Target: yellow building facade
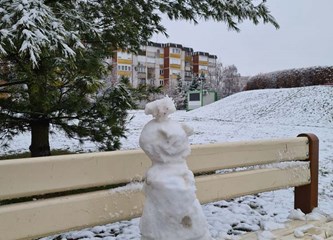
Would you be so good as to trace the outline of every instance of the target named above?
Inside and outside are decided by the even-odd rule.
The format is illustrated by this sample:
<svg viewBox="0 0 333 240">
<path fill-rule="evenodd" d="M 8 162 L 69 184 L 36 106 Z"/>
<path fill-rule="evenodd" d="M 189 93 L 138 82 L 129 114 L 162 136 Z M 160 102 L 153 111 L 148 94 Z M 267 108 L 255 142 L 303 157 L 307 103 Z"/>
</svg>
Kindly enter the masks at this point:
<svg viewBox="0 0 333 240">
<path fill-rule="evenodd" d="M 208 71 L 212 71 L 216 65 L 217 57 L 208 53 L 198 52 L 194 52 L 192 48 L 185 47 L 180 44 L 168 43 L 158 43 L 150 42 L 145 46 L 141 46 L 140 51 L 136 54 L 129 53 L 121 50 L 115 51 L 112 60 L 113 71 L 112 76 L 112 81 L 118 81 L 122 77 L 127 77 L 134 88 L 143 83 L 144 84 L 158 86 L 164 86 L 175 87 L 179 78 L 186 83 L 184 84 L 189 84 L 199 73 L 207 75 Z"/>
</svg>

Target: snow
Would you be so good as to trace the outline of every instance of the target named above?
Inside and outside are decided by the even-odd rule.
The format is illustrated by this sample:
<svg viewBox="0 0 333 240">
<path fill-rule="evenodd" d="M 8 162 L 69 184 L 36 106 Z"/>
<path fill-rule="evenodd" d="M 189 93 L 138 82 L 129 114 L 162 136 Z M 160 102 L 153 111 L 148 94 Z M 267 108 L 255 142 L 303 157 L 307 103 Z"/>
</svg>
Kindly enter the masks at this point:
<svg viewBox="0 0 333 240">
<path fill-rule="evenodd" d="M 126 193 L 126 192 L 128 193 L 140 190 L 142 190 L 143 184 L 140 182 L 132 182 L 124 186 L 111 189 L 110 192 L 113 193 Z"/>
<path fill-rule="evenodd" d="M 228 142 L 255 139 L 266 139 L 290 137 L 294 137 L 301 133 L 309 132 L 317 135 L 320 141 L 319 180 L 319 204 L 318 211 L 328 219 L 333 220 L 333 88 L 326 86 L 313 86 L 301 88 L 256 90 L 238 93 L 217 102 L 189 112 L 177 111 L 171 115 L 172 119 L 185 123 L 195 131 L 189 138 L 190 144 L 198 144 L 220 142 Z M 284 189 L 278 191 L 268 192 L 249 196 L 245 196 L 228 201 L 221 201 L 204 205 L 203 211 L 207 220 L 210 233 L 215 239 L 236 239 L 239 234 L 259 230 L 257 235 L 262 235 L 261 239 L 266 239 L 265 236 L 269 236 L 272 229 L 283 227 L 293 209 L 293 189 Z M 82 239 L 99 239 L 98 236 L 105 240 L 119 240 L 140 239 L 139 224 L 140 218 L 129 220 L 84 230 L 86 236 Z M 122 139 L 123 149 L 139 149 L 139 137 L 143 127 L 153 117 L 145 115 L 143 110 L 130 112 L 130 117 L 134 117 L 128 126 L 129 130 L 127 139 Z M 50 140 L 52 148 L 68 149 L 79 152 L 97 151 L 98 147 L 88 142 L 82 145 L 75 141 L 68 140 L 60 133 L 53 134 Z M 30 135 L 26 134 L 14 139 L 9 149 L 2 151 L 4 153 L 27 151 L 30 143 Z M 79 233 L 75 231 L 61 235 L 61 240 L 72 239 L 73 235 Z M 49 240 L 53 237 L 47 237 L 42 240 Z M 90 234 L 94 232 L 94 237 Z"/>
<path fill-rule="evenodd" d="M 301 220 L 305 221 L 306 220 L 306 216 L 305 215 L 300 209 L 295 209 L 291 210 L 291 211 L 288 217 L 288 218 L 294 220 Z"/>
<path fill-rule="evenodd" d="M 276 239 L 276 237 L 271 233 L 273 232 L 267 231 L 261 231 L 263 232 L 258 232 L 257 236 L 258 238 L 258 240 L 265 240 Z"/>
<path fill-rule="evenodd" d="M 301 238 L 305 236 L 305 232 L 306 232 L 310 229 L 314 227 L 313 225 L 309 224 L 302 226 L 295 229 L 294 232 L 294 236 L 297 238 Z"/>
</svg>

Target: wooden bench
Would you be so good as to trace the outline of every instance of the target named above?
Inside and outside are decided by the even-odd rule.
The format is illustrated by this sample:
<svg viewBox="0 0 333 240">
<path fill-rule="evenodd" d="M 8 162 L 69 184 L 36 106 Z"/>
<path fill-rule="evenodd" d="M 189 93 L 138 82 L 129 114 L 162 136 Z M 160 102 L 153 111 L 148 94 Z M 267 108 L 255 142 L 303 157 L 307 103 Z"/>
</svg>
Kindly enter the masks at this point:
<svg viewBox="0 0 333 240">
<path fill-rule="evenodd" d="M 120 187 L 133 181 L 141 181 L 150 164 L 150 159 L 140 150 L 91 153 L 0 161 L 0 240 L 27 239 L 33 239 L 62 232 L 115 222 L 140 216 L 144 202 L 144 198 L 140 187 Z M 189 167 L 196 175 L 197 195 L 202 204 L 215 201 L 284 188 L 295 187 L 295 207 L 308 214 L 318 203 L 318 138 L 312 134 L 300 134 L 298 137 L 268 140 L 260 140 L 215 144 L 209 144 L 192 146 L 192 152 L 188 160 Z M 275 162 L 306 161 L 310 164 L 295 164 L 287 168 L 276 167 Z M 237 169 L 223 174 L 215 172 L 222 169 Z M 265 165 L 265 167 L 251 167 L 251 166 Z M 236 171 L 239 167 L 244 168 L 240 171 Z M 203 175 L 199 173 L 208 173 Z M 140 184 L 131 184 L 136 186 Z"/>
</svg>

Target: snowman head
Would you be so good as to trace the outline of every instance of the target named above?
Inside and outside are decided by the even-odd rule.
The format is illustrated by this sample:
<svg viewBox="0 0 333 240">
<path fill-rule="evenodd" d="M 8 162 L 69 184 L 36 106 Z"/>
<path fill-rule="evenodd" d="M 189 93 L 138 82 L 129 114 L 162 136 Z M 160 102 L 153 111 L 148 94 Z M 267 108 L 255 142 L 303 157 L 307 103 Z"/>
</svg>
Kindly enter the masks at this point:
<svg viewBox="0 0 333 240">
<path fill-rule="evenodd" d="M 169 115 L 170 114 L 176 111 L 175 105 L 173 100 L 167 96 L 163 98 L 146 104 L 145 110 L 145 114 L 147 115 L 151 115 L 158 121 L 163 121 L 167 119 Z"/>
<path fill-rule="evenodd" d="M 172 120 L 168 116 L 170 113 L 175 111 L 175 107 L 173 101 L 168 97 L 147 104 L 145 110 L 146 114 L 152 114 L 155 118 L 146 124 L 141 133 L 139 141 L 140 146 L 150 158 L 154 162 L 172 163 L 173 162 L 185 161 L 185 159 L 190 153 L 190 146 L 188 140 L 188 136 L 192 134 L 192 129 L 185 125 Z"/>
</svg>

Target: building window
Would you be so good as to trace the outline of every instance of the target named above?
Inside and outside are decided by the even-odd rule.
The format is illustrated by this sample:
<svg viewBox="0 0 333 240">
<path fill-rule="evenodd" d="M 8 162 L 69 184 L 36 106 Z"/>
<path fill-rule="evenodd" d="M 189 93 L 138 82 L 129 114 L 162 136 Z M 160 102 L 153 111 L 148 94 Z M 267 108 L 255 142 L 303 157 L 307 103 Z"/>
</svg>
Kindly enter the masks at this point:
<svg viewBox="0 0 333 240">
<path fill-rule="evenodd" d="M 192 72 L 188 71 L 185 71 L 185 76 L 190 77 L 192 76 Z"/>
<path fill-rule="evenodd" d="M 138 66 L 137 70 L 138 68 L 138 72 L 145 73 L 146 71 L 145 72 L 145 67 L 143 66 Z"/>
<path fill-rule="evenodd" d="M 164 70 L 162 68 L 160 71 L 160 75 L 163 75 L 164 74 Z"/>
<path fill-rule="evenodd" d="M 145 85 L 146 83 L 146 79 L 139 79 L 139 84 L 141 85 Z"/>
<path fill-rule="evenodd" d="M 200 55 L 199 57 L 199 61 L 208 61 L 208 57 L 206 56 L 204 56 Z"/>
<path fill-rule="evenodd" d="M 208 66 L 201 66 L 200 65 L 199 70 L 208 70 Z"/>
<path fill-rule="evenodd" d="M 155 59 L 156 58 L 148 57 L 146 59 L 147 64 L 148 63 L 155 63 L 156 62 Z"/>
<path fill-rule="evenodd" d="M 180 54 L 181 53 L 180 49 L 176 48 L 172 48 L 172 53 L 176 54 Z"/>
<path fill-rule="evenodd" d="M 141 50 L 138 51 L 138 55 L 146 56 L 146 50 L 139 49 Z"/>
<path fill-rule="evenodd" d="M 117 68 L 118 70 L 125 71 L 131 71 L 131 66 L 125 65 L 118 65 Z"/>
<path fill-rule="evenodd" d="M 131 59 L 132 58 L 132 54 L 127 52 L 118 52 L 118 58 L 121 59 Z"/>
<path fill-rule="evenodd" d="M 160 80 L 159 84 L 160 82 L 160 86 L 163 86 L 164 85 L 164 81 L 162 80 Z"/>
<path fill-rule="evenodd" d="M 171 64 L 175 64 L 180 65 L 181 64 L 181 60 L 176 58 L 170 58 L 170 62 Z"/>
<path fill-rule="evenodd" d="M 180 70 L 177 70 L 173 69 L 169 72 L 171 72 L 171 75 L 180 75 L 181 74 Z"/>
</svg>

